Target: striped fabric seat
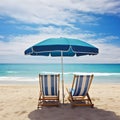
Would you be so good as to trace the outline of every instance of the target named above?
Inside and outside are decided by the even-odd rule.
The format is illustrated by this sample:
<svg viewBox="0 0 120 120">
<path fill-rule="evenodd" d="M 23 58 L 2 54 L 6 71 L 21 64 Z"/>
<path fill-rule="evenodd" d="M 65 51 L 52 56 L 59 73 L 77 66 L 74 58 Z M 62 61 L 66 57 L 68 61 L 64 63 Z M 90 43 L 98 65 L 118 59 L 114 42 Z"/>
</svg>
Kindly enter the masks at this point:
<svg viewBox="0 0 120 120">
<path fill-rule="evenodd" d="M 38 108 L 41 106 L 59 106 L 59 86 L 60 76 L 59 74 L 51 75 L 43 75 L 39 74 L 39 79 L 40 89 L 40 93 L 38 103 Z"/>
<path fill-rule="evenodd" d="M 94 105 L 92 102 L 88 93 L 93 77 L 93 75 L 74 75 L 73 83 L 70 92 L 67 88 L 68 95 L 69 93 L 68 99 L 70 102 L 72 106 L 89 106 L 93 107 Z"/>
<path fill-rule="evenodd" d="M 49 96 L 48 95 L 50 96 L 50 95 L 53 96 L 51 95 L 56 95 L 57 97 L 58 93 L 58 75 L 41 75 L 40 78 L 41 76 L 41 81 L 42 85 L 43 95 Z"/>
<path fill-rule="evenodd" d="M 72 95 L 75 96 L 85 96 L 87 93 L 89 89 L 90 85 L 92 81 L 91 77 L 93 76 L 90 75 L 77 75 L 75 78 L 75 82 L 73 87 L 72 90 Z"/>
</svg>

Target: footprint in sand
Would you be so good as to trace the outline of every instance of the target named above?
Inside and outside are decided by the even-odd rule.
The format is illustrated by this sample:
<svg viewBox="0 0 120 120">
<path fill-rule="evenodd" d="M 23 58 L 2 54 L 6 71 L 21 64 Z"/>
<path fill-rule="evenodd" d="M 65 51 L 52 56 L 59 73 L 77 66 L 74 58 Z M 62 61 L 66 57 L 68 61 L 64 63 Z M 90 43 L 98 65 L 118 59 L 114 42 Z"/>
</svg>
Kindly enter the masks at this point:
<svg viewBox="0 0 120 120">
<path fill-rule="evenodd" d="M 21 115 L 27 113 L 27 111 L 23 111 L 19 112 L 18 111 L 14 113 L 19 113 L 19 115 Z"/>
</svg>

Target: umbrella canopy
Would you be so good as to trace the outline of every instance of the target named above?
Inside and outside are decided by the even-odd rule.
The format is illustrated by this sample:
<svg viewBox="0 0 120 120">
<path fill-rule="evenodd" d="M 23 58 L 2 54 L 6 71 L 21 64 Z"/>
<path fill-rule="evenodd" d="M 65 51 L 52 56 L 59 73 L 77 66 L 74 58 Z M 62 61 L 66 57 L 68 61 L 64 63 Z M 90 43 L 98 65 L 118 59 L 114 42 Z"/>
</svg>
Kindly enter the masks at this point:
<svg viewBox="0 0 120 120">
<path fill-rule="evenodd" d="M 59 38 L 50 38 L 36 44 L 26 50 L 25 51 L 25 55 L 40 56 L 50 56 L 57 57 L 61 56 L 62 70 L 62 82 L 63 98 L 63 104 L 64 102 L 64 87 L 63 70 L 63 56 L 70 57 L 77 55 L 76 56 L 90 55 L 94 55 L 98 54 L 98 48 L 94 47 L 94 46 L 80 40 L 76 39 L 66 38 L 61 37 Z"/>
<path fill-rule="evenodd" d="M 38 56 L 36 55 L 44 56 L 48 56 L 50 55 L 56 57 L 61 56 L 61 52 L 62 54 L 62 56 L 67 56 L 67 57 L 71 56 L 75 56 L 76 54 L 76 56 L 89 55 L 94 55 L 98 54 L 98 48 L 95 47 L 87 43 L 80 40 L 67 38 L 51 38 L 46 40 L 45 40 L 36 44 L 29 48 L 25 51 L 25 55 L 31 55 L 36 56 L 34 55 Z"/>
</svg>

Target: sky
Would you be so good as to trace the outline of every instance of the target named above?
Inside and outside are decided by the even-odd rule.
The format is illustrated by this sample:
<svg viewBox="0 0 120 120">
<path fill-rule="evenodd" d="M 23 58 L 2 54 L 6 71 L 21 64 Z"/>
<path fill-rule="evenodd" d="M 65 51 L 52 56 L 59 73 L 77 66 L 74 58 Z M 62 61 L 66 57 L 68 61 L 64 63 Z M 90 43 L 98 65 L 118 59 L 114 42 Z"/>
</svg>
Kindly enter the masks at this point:
<svg viewBox="0 0 120 120">
<path fill-rule="evenodd" d="M 1 0 L 0 5 L 0 63 L 59 63 L 61 58 L 46 57 L 36 56 L 32 56 L 24 55 L 24 51 L 31 46 L 35 44 L 48 38 L 55 37 L 55 38 L 62 37 L 73 38 L 82 40 L 89 43 L 93 45 L 99 49 L 99 54 L 94 56 L 90 56 L 74 57 L 64 58 L 64 63 L 120 63 L 120 0 Z"/>
</svg>

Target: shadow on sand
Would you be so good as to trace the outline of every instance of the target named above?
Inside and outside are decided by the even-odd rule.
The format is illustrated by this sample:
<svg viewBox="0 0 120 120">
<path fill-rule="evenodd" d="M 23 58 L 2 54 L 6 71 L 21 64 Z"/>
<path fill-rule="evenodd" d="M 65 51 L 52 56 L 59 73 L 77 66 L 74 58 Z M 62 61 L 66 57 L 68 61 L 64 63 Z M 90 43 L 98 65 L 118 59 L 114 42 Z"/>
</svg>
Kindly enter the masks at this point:
<svg viewBox="0 0 120 120">
<path fill-rule="evenodd" d="M 104 111 L 106 110 L 96 108 L 84 107 L 80 107 L 70 108 L 72 107 L 68 104 L 64 104 L 66 105 L 62 105 L 59 107 L 44 107 L 38 110 L 35 110 L 29 113 L 28 118 L 31 120 L 120 120 L 120 116 L 117 116 L 114 112 L 108 111 Z"/>
</svg>

